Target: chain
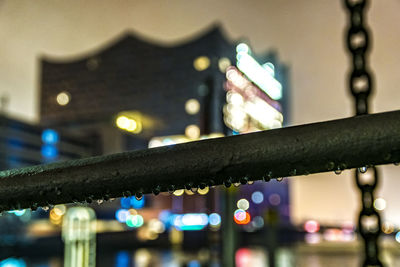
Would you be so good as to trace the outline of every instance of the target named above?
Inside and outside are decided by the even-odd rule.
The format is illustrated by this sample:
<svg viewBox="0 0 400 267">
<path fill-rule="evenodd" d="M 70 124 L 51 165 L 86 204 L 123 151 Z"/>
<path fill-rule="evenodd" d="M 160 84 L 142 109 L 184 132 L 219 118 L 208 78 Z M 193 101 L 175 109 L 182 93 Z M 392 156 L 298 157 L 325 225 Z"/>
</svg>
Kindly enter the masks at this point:
<svg viewBox="0 0 400 267">
<path fill-rule="evenodd" d="M 350 14 L 350 26 L 347 33 L 347 46 L 352 56 L 352 70 L 349 76 L 349 85 L 350 91 L 355 100 L 355 111 L 356 115 L 361 115 L 368 114 L 369 108 L 368 102 L 373 86 L 373 82 L 371 74 L 368 68 L 366 55 L 369 47 L 369 39 L 368 30 L 364 24 L 364 11 L 368 1 L 366 0 L 344 0 L 346 6 Z M 364 167 L 355 170 L 355 178 L 357 186 L 361 192 L 362 207 L 358 219 L 358 230 L 364 241 L 365 249 L 365 258 L 362 264 L 363 267 L 370 266 L 384 266 L 379 259 L 379 252 L 378 241 L 381 230 L 381 219 L 379 214 L 373 206 L 374 198 L 374 191 L 378 183 L 378 172 L 377 167 L 373 166 L 368 169 Z"/>
</svg>

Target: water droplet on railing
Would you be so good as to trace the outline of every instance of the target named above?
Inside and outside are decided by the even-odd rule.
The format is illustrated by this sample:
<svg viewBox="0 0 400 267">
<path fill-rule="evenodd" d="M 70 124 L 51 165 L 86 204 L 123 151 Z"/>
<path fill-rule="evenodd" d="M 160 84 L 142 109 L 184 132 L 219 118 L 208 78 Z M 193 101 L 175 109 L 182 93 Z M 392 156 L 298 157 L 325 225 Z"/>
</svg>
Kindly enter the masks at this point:
<svg viewBox="0 0 400 267">
<path fill-rule="evenodd" d="M 333 170 L 335 166 L 334 162 L 331 161 L 327 163 L 326 166 L 327 170 Z"/>
<path fill-rule="evenodd" d="M 198 188 L 196 187 L 192 187 L 191 190 L 194 194 L 195 193 L 198 191 Z"/>
<path fill-rule="evenodd" d="M 175 192 L 175 186 L 173 185 L 169 185 L 168 187 L 168 191 L 171 195 L 172 194 Z"/>
<path fill-rule="evenodd" d="M 242 184 L 238 182 L 237 183 L 233 183 L 234 187 L 238 187 Z"/>
<path fill-rule="evenodd" d="M 343 171 L 339 168 L 334 171 L 334 172 L 336 175 L 340 175 L 342 172 Z"/>
<path fill-rule="evenodd" d="M 229 188 L 232 184 L 231 178 L 230 178 L 225 181 L 223 183 L 226 188 Z"/>
<path fill-rule="evenodd" d="M 279 177 L 275 179 L 279 182 L 282 182 L 284 179 L 284 177 Z"/>
<path fill-rule="evenodd" d="M 103 199 L 99 199 L 96 201 L 98 205 L 100 205 L 105 201 Z"/>
<path fill-rule="evenodd" d="M 191 190 L 192 186 L 193 188 L 193 183 L 189 183 L 185 184 L 185 189 L 190 190 Z"/>
<path fill-rule="evenodd" d="M 268 173 L 262 177 L 263 181 L 265 182 L 269 182 L 271 180 L 272 176 L 272 171 L 268 171 L 270 172 L 266 172 Z"/>
<path fill-rule="evenodd" d="M 369 168 L 365 166 L 363 167 L 358 168 L 358 171 L 361 173 L 366 173 L 368 169 Z"/>
<path fill-rule="evenodd" d="M 248 181 L 248 183 L 246 184 L 250 185 L 254 184 L 254 181 Z"/>
<path fill-rule="evenodd" d="M 158 184 L 152 191 L 152 193 L 156 196 L 160 193 L 161 189 L 161 188 Z"/>
<path fill-rule="evenodd" d="M 35 211 L 37 209 L 38 205 L 38 203 L 33 203 L 30 208 L 31 208 L 32 211 Z"/>
<path fill-rule="evenodd" d="M 40 208 L 43 208 L 41 209 L 47 212 L 49 209 L 49 207 L 48 206 L 44 206 Z"/>
<path fill-rule="evenodd" d="M 139 192 L 136 192 L 135 195 L 136 200 L 140 201 L 143 197 L 143 193 Z"/>
<path fill-rule="evenodd" d="M 209 186 L 211 187 L 215 186 L 215 181 L 211 179 L 209 181 Z"/>
<path fill-rule="evenodd" d="M 122 193 L 124 197 L 128 197 L 132 196 L 132 195 L 131 191 L 127 190 L 128 191 L 125 191 Z"/>
</svg>

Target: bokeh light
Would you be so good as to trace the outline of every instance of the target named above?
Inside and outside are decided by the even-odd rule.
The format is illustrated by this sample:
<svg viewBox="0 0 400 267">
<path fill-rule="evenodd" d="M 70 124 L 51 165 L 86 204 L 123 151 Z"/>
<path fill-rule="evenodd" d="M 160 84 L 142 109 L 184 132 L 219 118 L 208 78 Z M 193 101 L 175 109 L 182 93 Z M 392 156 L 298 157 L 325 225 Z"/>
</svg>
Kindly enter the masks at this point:
<svg viewBox="0 0 400 267">
<path fill-rule="evenodd" d="M 197 114 L 199 112 L 200 108 L 200 104 L 198 100 L 196 99 L 190 99 L 186 101 L 185 105 L 185 109 L 188 114 L 193 115 Z"/>
<path fill-rule="evenodd" d="M 198 139 L 200 136 L 200 128 L 196 125 L 191 125 L 187 126 L 185 130 L 185 134 L 188 138 L 193 139 Z"/>
<path fill-rule="evenodd" d="M 248 200 L 244 199 L 241 199 L 237 201 L 237 205 L 238 209 L 247 210 L 249 208 L 249 204 Z"/>
<path fill-rule="evenodd" d="M 126 225 L 129 227 L 133 228 L 137 228 L 142 226 L 144 222 L 144 220 L 142 216 L 138 214 L 136 215 L 129 214 L 126 219 Z"/>
<path fill-rule="evenodd" d="M 57 95 L 56 100 L 59 105 L 63 106 L 67 105 L 70 101 L 71 100 L 71 96 L 68 92 L 64 91 L 62 92 L 61 92 Z"/>
<path fill-rule="evenodd" d="M 219 70 L 223 73 L 225 73 L 227 69 L 231 64 L 231 62 L 229 58 L 223 57 L 221 58 L 220 58 L 218 62 L 218 66 Z"/>
<path fill-rule="evenodd" d="M 375 209 L 381 211 L 385 209 L 386 207 L 386 201 L 382 198 L 377 198 L 376 200 L 375 198 L 374 205 Z"/>
<path fill-rule="evenodd" d="M 209 224 L 212 226 L 219 226 L 221 223 L 221 216 L 217 213 L 211 213 L 209 216 Z"/>
<path fill-rule="evenodd" d="M 199 71 L 203 71 L 207 69 L 210 65 L 210 59 L 208 57 L 204 56 L 199 56 L 193 61 L 193 65 L 196 70 Z"/>
<path fill-rule="evenodd" d="M 263 193 L 259 191 L 256 191 L 252 193 L 251 197 L 252 201 L 256 204 L 259 204 L 263 202 L 264 201 L 264 197 Z"/>
<path fill-rule="evenodd" d="M 319 223 L 317 221 L 313 220 L 308 220 L 310 221 L 306 221 L 304 225 L 304 230 L 309 233 L 315 233 L 319 231 L 320 227 Z"/>
</svg>

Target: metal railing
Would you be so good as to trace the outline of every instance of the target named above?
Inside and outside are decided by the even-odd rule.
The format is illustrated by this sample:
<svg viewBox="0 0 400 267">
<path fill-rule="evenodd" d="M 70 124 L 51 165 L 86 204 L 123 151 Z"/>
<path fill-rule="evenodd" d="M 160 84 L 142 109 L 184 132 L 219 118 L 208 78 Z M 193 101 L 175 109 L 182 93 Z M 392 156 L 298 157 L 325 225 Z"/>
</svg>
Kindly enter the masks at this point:
<svg viewBox="0 0 400 267">
<path fill-rule="evenodd" d="M 231 183 L 252 181 L 263 179 L 267 181 L 274 178 L 293 176 L 332 171 L 338 172 L 351 168 L 400 162 L 400 111 L 388 112 L 296 126 L 242 135 L 200 141 L 150 149 L 36 166 L 0 172 L 0 211 L 27 208 L 37 209 L 37 207 L 65 203 L 99 200 L 131 195 L 135 195 L 139 198 L 147 193 L 171 192 L 180 188 L 204 187 L 224 184 L 229 187 Z"/>
</svg>

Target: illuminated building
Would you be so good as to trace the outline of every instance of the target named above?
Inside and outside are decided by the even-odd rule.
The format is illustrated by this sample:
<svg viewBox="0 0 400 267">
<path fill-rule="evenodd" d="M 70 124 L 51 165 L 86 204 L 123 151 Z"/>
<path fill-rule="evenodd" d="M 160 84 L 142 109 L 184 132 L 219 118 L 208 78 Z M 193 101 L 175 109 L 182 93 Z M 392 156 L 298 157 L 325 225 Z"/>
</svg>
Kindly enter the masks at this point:
<svg viewBox="0 0 400 267">
<path fill-rule="evenodd" d="M 94 155 L 95 151 L 95 143 L 91 142 L 90 138 L 73 135 L 63 132 L 59 132 L 53 129 L 43 127 L 39 125 L 34 125 L 10 118 L 4 115 L 0 115 L 0 145 L 1 149 L 0 156 L 0 169 L 10 169 L 64 160 L 75 159 Z"/>
<path fill-rule="evenodd" d="M 186 43 L 170 47 L 161 46 L 146 42 L 129 33 L 117 39 L 112 43 L 79 59 L 69 60 L 44 57 L 41 62 L 40 104 L 41 124 L 48 129 L 54 129 L 60 132 L 82 133 L 98 145 L 96 154 L 106 154 L 150 147 L 170 146 L 174 144 L 280 127 L 288 120 L 288 99 L 287 68 L 277 60 L 275 53 L 268 53 L 262 58 L 248 52 L 242 56 L 244 61 L 237 61 L 236 43 L 227 40 L 219 28 L 214 28 L 200 36 Z M 135 239 L 141 242 L 156 241 L 167 235 L 174 246 L 186 241 L 184 236 L 197 231 L 217 233 L 223 227 L 226 216 L 222 215 L 220 201 L 223 190 L 206 186 L 181 188 L 171 185 L 170 195 L 149 196 L 132 196 L 130 192 L 124 192 L 124 198 L 106 205 L 92 206 L 98 213 L 97 219 L 112 218 L 118 231 L 135 232 Z M 268 189 L 261 183 L 239 189 L 238 197 L 247 199 L 247 208 L 237 219 L 232 212 L 229 217 L 230 222 L 235 220 L 242 229 L 247 230 L 251 227 L 258 230 L 263 228 L 265 210 L 272 207 L 287 207 L 287 183 L 270 183 Z M 228 122 L 223 111 L 229 109 L 231 104 L 242 104 L 248 126 L 245 130 Z M 281 87 L 271 92 L 258 76 L 245 78 L 246 66 L 259 69 L 262 75 L 270 75 L 269 81 L 274 85 L 279 80 Z M 246 80 L 246 88 L 242 88 L 226 75 L 232 72 Z M 57 143 L 52 142 L 56 139 L 49 131 L 47 154 L 51 156 Z M 255 191 L 260 191 L 264 199 L 263 204 L 251 202 L 251 193 Z M 255 62 L 270 62 L 270 65 L 250 65 Z M 124 254 L 118 254 L 122 262 Z M 166 216 L 162 211 L 170 210 Z"/>
</svg>

